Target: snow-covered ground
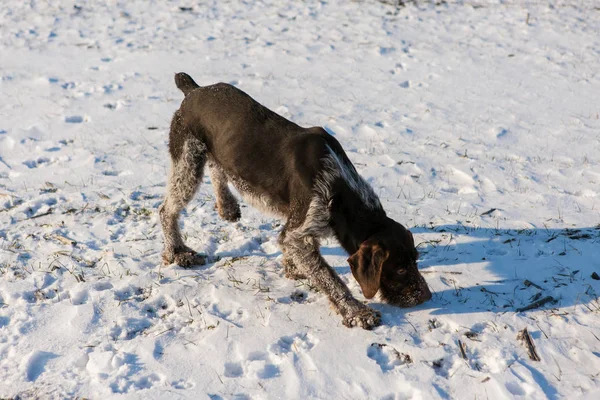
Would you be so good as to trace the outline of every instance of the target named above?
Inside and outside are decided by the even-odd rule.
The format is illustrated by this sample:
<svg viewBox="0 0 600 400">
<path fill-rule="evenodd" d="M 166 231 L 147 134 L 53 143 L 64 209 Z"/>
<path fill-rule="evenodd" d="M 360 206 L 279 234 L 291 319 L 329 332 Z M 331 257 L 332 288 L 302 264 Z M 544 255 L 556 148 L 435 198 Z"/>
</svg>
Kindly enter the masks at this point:
<svg viewBox="0 0 600 400">
<path fill-rule="evenodd" d="M 422 3 L 398 9 L 375 1 L 137 1 L 5 1 L 0 8 L 0 398 L 289 399 L 421 399 L 600 398 L 600 282 L 591 276 L 600 270 L 600 12 L 595 1 L 470 1 L 436 6 Z M 345 328 L 324 297 L 306 284 L 284 278 L 276 239 L 281 223 L 245 206 L 241 222 L 231 225 L 217 218 L 211 186 L 204 184 L 182 219 L 188 244 L 221 260 L 193 269 L 160 266 L 162 239 L 156 211 L 165 190 L 168 162 L 166 143 L 170 119 L 183 97 L 173 83 L 174 72 L 187 71 L 202 85 L 223 81 L 236 85 L 273 110 L 302 125 L 322 125 L 340 140 L 361 174 L 373 185 L 389 215 L 412 229 L 421 252 L 420 267 L 434 293 L 433 300 L 409 310 L 370 301 L 383 314 L 383 325 L 372 331 Z M 329 240 L 322 251 L 358 298 L 363 298 L 338 244 Z M 532 361 L 518 333 L 527 327 L 541 361 Z M 554 301 L 528 311 L 515 311 L 549 295 Z"/>
</svg>

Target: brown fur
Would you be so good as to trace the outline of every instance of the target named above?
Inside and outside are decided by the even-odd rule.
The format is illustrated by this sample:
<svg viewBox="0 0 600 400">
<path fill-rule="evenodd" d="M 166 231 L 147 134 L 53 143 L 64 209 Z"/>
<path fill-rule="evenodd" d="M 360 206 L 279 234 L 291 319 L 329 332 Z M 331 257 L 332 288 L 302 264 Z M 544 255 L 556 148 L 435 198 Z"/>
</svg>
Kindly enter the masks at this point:
<svg viewBox="0 0 600 400">
<path fill-rule="evenodd" d="M 205 87 L 198 86 L 188 74 L 180 73 L 175 76 L 176 85 L 185 93 L 185 98 L 173 118 L 169 140 L 169 148 L 172 164 L 166 198 L 160 209 L 160 216 L 165 238 L 164 263 L 177 263 L 183 266 L 205 263 L 204 258 L 197 255 L 183 243 L 177 222 L 179 213 L 192 198 L 202 178 L 205 165 L 208 159 L 219 214 L 224 220 L 237 221 L 240 217 L 239 204 L 227 186 L 228 182 L 233 184 L 246 200 L 263 210 L 287 220 L 279 239 L 286 276 L 295 279 L 308 279 L 328 297 L 346 326 L 360 326 L 368 330 L 380 323 L 380 314 L 354 298 L 347 287 L 319 253 L 319 239 L 334 235 L 350 255 L 348 262 L 366 297 L 371 299 L 378 291 L 386 302 L 405 307 L 413 306 L 429 299 L 431 294 L 416 265 L 418 255 L 410 232 L 387 216 L 372 188 L 361 178 L 336 139 L 319 127 L 303 128 L 269 110 L 235 87 L 222 83 Z"/>
</svg>

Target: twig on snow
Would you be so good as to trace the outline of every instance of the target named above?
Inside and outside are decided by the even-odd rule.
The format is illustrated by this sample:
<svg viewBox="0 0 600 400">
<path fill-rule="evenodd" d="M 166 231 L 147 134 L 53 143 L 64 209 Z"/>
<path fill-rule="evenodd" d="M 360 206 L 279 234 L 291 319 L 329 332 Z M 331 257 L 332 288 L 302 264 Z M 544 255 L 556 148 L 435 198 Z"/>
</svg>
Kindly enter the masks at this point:
<svg viewBox="0 0 600 400">
<path fill-rule="evenodd" d="M 517 339 L 523 341 L 525 344 L 528 350 L 528 354 L 530 359 L 534 361 L 541 361 L 541 359 L 537 353 L 533 340 L 530 335 L 526 327 L 521 332 L 520 330 L 517 336 Z"/>
<path fill-rule="evenodd" d="M 468 358 L 466 354 L 465 347 L 465 346 L 459 338 L 458 342 L 458 346 L 460 350 L 461 355 L 464 360 L 468 360 Z"/>
<path fill-rule="evenodd" d="M 519 308 L 516 309 L 516 312 L 522 312 L 541 307 L 547 303 L 554 303 L 558 300 L 555 299 L 551 296 L 547 296 L 545 297 L 540 299 L 533 302 L 526 306 Z"/>
</svg>

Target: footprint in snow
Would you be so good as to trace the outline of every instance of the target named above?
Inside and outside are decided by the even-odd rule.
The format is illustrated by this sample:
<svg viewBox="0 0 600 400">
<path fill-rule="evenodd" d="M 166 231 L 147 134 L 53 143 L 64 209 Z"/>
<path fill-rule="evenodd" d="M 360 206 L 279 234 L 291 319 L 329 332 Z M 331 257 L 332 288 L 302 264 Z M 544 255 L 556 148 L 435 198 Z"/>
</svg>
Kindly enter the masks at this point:
<svg viewBox="0 0 600 400">
<path fill-rule="evenodd" d="M 137 354 L 124 352 L 118 352 L 110 346 L 102 348 L 95 348 L 88 354 L 84 355 L 78 362 L 78 366 L 85 369 L 89 372 L 96 375 L 101 381 L 109 377 L 108 385 L 113 393 L 124 393 L 133 392 L 142 389 L 148 389 L 158 385 L 164 384 L 164 378 L 155 373 L 146 373 L 144 366 Z M 186 382 L 182 380 L 172 383 L 179 384 L 181 388 L 186 388 Z"/>
<path fill-rule="evenodd" d="M 367 350 L 367 356 L 378 364 L 383 372 L 388 372 L 399 366 L 412 363 L 412 358 L 407 354 L 400 352 L 390 345 L 378 343 L 372 343 Z"/>
<path fill-rule="evenodd" d="M 28 381 L 32 382 L 36 381 L 39 376 L 45 371 L 46 365 L 50 360 L 59 356 L 56 354 L 49 352 L 34 350 L 27 359 L 25 363 L 25 374 Z"/>
<path fill-rule="evenodd" d="M 45 157 L 38 157 L 40 158 L 23 161 L 25 162 L 22 163 L 27 166 L 30 169 L 36 168 L 40 166 L 41 165 L 46 164 L 50 162 L 50 159 Z"/>
<path fill-rule="evenodd" d="M 193 387 L 194 385 L 194 383 L 187 381 L 183 379 L 180 379 L 176 381 L 172 381 L 170 384 L 173 388 L 178 389 L 189 389 Z"/>
<path fill-rule="evenodd" d="M 135 380 L 132 380 L 127 377 L 122 376 L 115 379 L 109 386 L 114 393 L 125 393 L 134 392 L 143 389 L 149 389 L 160 384 L 162 380 L 158 374 L 154 373 L 150 373 Z"/>
<path fill-rule="evenodd" d="M 270 353 L 262 351 L 257 351 L 249 354 L 246 361 L 238 362 L 228 362 L 224 364 L 224 369 L 223 373 L 225 377 L 231 378 L 250 377 L 260 379 L 270 379 L 280 376 L 281 372 L 276 360 L 274 361 L 272 356 Z"/>
<path fill-rule="evenodd" d="M 97 282 L 93 287 L 93 289 L 97 291 L 101 291 L 108 290 L 113 288 L 113 285 L 109 282 Z"/>
<path fill-rule="evenodd" d="M 88 300 L 89 296 L 89 295 L 88 291 L 84 289 L 85 290 L 74 290 L 70 291 L 70 295 L 71 303 L 74 305 L 79 305 L 86 304 Z"/>
<path fill-rule="evenodd" d="M 265 362 L 262 369 L 258 371 L 257 376 L 265 378 L 270 378 L 279 376 L 280 370 L 278 366 L 283 362 L 287 363 L 291 362 L 295 369 L 310 370 L 318 370 L 318 367 L 313 360 L 311 350 L 319 341 L 309 333 L 296 333 L 298 334 L 287 336 L 282 336 L 279 340 L 268 347 L 268 358 L 273 361 L 272 366 Z"/>
<path fill-rule="evenodd" d="M 82 116 L 76 115 L 72 116 L 66 116 L 63 120 L 67 123 L 81 123 L 85 121 L 87 119 Z"/>
<path fill-rule="evenodd" d="M 271 345 L 269 349 L 271 353 L 277 354 L 279 355 L 291 352 L 292 351 L 300 352 L 301 351 L 305 352 L 311 349 L 314 345 L 311 336 L 307 333 L 303 334 L 298 334 L 291 336 L 284 336 L 279 339 L 277 343 Z"/>
<path fill-rule="evenodd" d="M 235 378 L 240 377 L 245 373 L 241 364 L 237 362 L 229 362 L 231 363 L 226 363 L 224 366 L 224 376 L 226 377 Z"/>
<path fill-rule="evenodd" d="M 432 366 L 436 374 L 443 377 L 447 378 L 449 374 L 449 371 L 452 365 L 451 361 L 445 358 L 441 358 L 436 360 L 432 361 Z"/>
<path fill-rule="evenodd" d="M 505 128 L 500 128 L 496 136 L 499 139 L 504 138 L 508 135 L 509 131 Z"/>
<path fill-rule="evenodd" d="M 247 369 L 249 373 L 254 375 L 260 379 L 270 379 L 276 377 L 280 375 L 280 370 L 278 366 L 272 362 L 270 355 L 266 352 L 258 351 L 249 354 L 248 359 L 247 365 Z"/>
<path fill-rule="evenodd" d="M 153 324 L 147 319 L 133 318 L 125 318 L 116 322 L 114 326 L 111 328 L 110 335 L 113 340 L 131 340 L 135 338 L 139 335 L 147 331 Z"/>
<path fill-rule="evenodd" d="M 308 334 L 299 334 L 291 336 L 285 336 L 275 343 L 268 347 L 268 351 L 256 351 L 249 354 L 246 360 L 225 363 L 223 369 L 223 375 L 228 378 L 232 378 L 249 377 L 261 379 L 268 379 L 275 378 L 281 375 L 281 371 L 279 365 L 283 356 L 291 352 L 296 354 L 308 352 L 314 345 Z M 309 364 L 312 365 L 311 361 L 304 353 L 304 357 Z"/>
</svg>

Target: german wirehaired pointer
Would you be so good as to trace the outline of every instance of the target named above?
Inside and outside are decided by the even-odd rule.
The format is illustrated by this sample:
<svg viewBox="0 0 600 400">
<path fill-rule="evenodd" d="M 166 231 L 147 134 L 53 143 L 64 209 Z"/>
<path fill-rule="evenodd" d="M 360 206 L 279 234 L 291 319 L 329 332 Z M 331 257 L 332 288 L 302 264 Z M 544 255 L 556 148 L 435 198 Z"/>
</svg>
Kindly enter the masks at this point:
<svg viewBox="0 0 600 400">
<path fill-rule="evenodd" d="M 175 263 L 183 267 L 205 263 L 205 258 L 185 245 L 178 226 L 179 213 L 193 197 L 203 177 L 204 165 L 208 162 L 219 215 L 227 221 L 236 221 L 241 217 L 239 204 L 228 187 L 229 181 L 249 203 L 267 212 L 287 219 L 279 237 L 286 277 L 293 279 L 307 279 L 329 298 L 334 307 L 342 316 L 344 325 L 370 329 L 380 323 L 380 313 L 354 298 L 345 284 L 320 255 L 319 240 L 333 235 L 350 255 L 347 261 L 366 298 L 371 299 L 379 292 L 383 301 L 402 307 L 415 306 L 431 298 L 431 292 L 417 268 L 418 255 L 411 232 L 387 216 L 373 190 L 357 172 L 337 140 L 320 127 L 302 128 L 263 106 L 239 89 L 224 82 L 200 88 L 188 74 L 179 73 L 174 76 L 177 87 L 184 92 L 185 98 L 172 119 L 169 140 L 169 150 L 172 162 L 166 197 L 159 211 L 166 247 L 162 256 L 164 264 Z"/>
</svg>

